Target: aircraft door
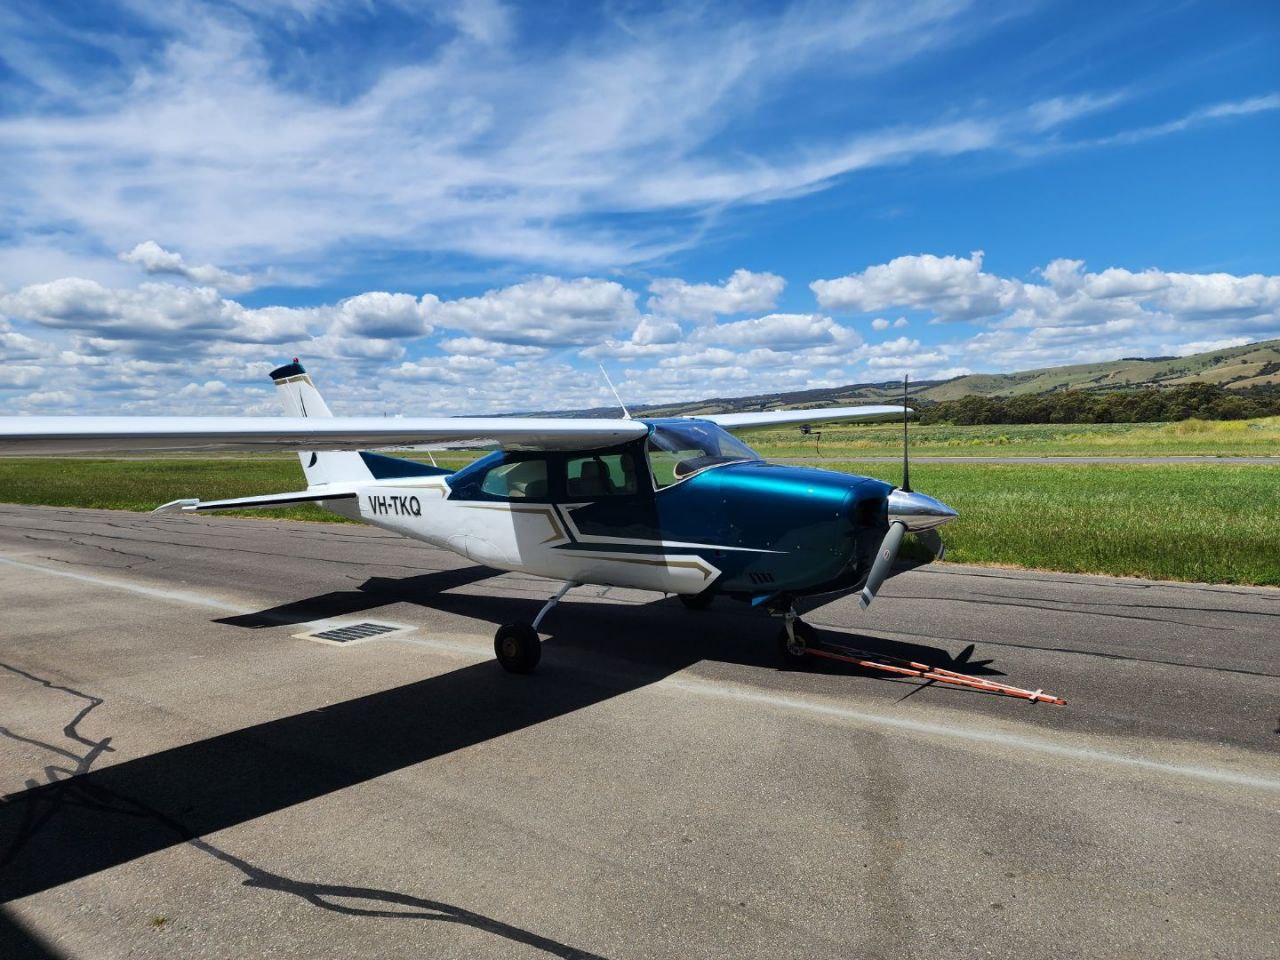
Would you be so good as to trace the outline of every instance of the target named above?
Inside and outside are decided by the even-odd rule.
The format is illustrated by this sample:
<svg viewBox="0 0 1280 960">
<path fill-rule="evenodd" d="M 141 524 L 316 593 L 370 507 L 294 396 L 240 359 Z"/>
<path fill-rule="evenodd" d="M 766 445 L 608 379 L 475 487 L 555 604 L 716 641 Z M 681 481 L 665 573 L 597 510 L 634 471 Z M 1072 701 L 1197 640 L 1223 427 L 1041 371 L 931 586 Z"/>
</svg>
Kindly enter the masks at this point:
<svg viewBox="0 0 1280 960">
<path fill-rule="evenodd" d="M 621 451 L 574 454 L 566 457 L 563 510 L 577 540 L 584 542 L 649 542 L 661 539 L 654 494 L 644 458 L 638 448 L 632 447 Z"/>
</svg>

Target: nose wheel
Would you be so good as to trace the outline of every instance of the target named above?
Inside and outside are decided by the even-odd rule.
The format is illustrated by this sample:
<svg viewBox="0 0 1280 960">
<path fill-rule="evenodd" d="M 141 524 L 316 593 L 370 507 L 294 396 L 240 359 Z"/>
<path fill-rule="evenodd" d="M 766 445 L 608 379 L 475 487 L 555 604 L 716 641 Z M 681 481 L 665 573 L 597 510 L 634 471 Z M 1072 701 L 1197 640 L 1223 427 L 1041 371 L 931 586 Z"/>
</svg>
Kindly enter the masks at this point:
<svg viewBox="0 0 1280 960">
<path fill-rule="evenodd" d="M 799 618 L 794 610 L 788 610 L 784 615 L 784 625 L 778 637 L 778 647 L 783 667 L 792 667 L 802 662 L 810 646 L 816 645 L 817 634 L 814 628 Z"/>
<path fill-rule="evenodd" d="M 531 624 L 520 622 L 504 625 L 496 632 L 494 647 L 498 662 L 508 673 L 525 674 L 532 672 L 540 661 L 542 644 L 537 632 Z"/>
</svg>

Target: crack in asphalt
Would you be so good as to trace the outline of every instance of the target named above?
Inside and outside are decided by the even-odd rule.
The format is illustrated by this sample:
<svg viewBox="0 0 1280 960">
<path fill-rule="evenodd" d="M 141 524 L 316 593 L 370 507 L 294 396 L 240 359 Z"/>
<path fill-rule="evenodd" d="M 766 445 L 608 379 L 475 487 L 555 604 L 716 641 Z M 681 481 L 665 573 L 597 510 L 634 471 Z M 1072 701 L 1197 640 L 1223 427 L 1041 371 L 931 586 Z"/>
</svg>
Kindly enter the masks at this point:
<svg viewBox="0 0 1280 960">
<path fill-rule="evenodd" d="M 77 753 L 64 747 L 15 733 L 6 726 L 0 725 L 0 736 L 38 747 L 68 760 L 74 765 L 70 768 L 51 764 L 45 766 L 43 772 L 47 783 L 64 782 L 68 779 L 87 774 L 101 754 L 110 750 L 110 737 L 94 741 L 82 735 L 78 728 L 91 712 L 103 703 L 102 699 L 41 677 L 6 663 L 0 663 L 3 670 L 53 691 L 60 692 L 87 702 L 62 729 L 64 738 L 88 748 L 85 753 Z M 0 868 L 13 860 L 40 828 L 57 813 L 63 802 L 62 793 L 55 793 L 43 810 L 31 806 L 27 807 L 12 844 L 0 854 Z M 29 778 L 24 785 L 24 791 L 39 786 L 39 781 Z M 0 795 L 0 801 L 8 800 L 6 795 Z"/>
<path fill-rule="evenodd" d="M 156 563 L 158 559 L 146 554 L 132 552 L 105 545 L 90 542 L 72 535 L 64 539 L 53 537 L 40 537 L 29 533 L 24 535 L 24 539 L 39 543 L 69 543 L 91 549 L 115 554 L 124 557 L 136 558 L 147 563 Z M 115 569 L 136 569 L 143 564 L 137 563 L 126 563 L 122 566 L 116 565 Z M 44 556 L 43 559 L 57 560 L 58 558 Z M 58 561 L 68 563 L 77 561 Z"/>
<path fill-rule="evenodd" d="M 29 805 L 11 844 L 0 853 L 0 867 L 9 865 L 35 836 L 64 808 L 78 808 L 148 820 L 164 825 L 189 846 L 243 873 L 242 886 L 293 895 L 322 910 L 347 916 L 434 921 L 464 925 L 569 960 L 606 960 L 601 956 L 449 903 L 377 888 L 296 880 L 270 871 L 213 844 L 195 834 L 179 820 L 137 798 L 94 783 L 91 767 L 104 752 L 111 750 L 109 736 L 97 741 L 80 734 L 79 725 L 105 701 L 101 698 L 52 681 L 0 661 L 1 669 L 50 690 L 64 693 L 87 702 L 61 730 L 66 738 L 89 749 L 83 753 L 15 732 L 0 724 L 0 736 L 41 748 L 73 763 L 71 768 L 48 764 L 44 769 L 45 784 L 28 777 L 23 791 L 47 785 L 58 785 L 41 810 Z M 369 904 L 361 907 L 336 901 L 355 901 Z M 11 802 L 5 793 L 0 802 Z"/>
<path fill-rule="evenodd" d="M 1042 599 L 1046 602 L 1058 604 L 1069 604 L 1073 606 L 1133 609 L 1151 609 L 1178 612 L 1213 614 L 1223 613 L 1272 618 L 1280 618 L 1280 612 L 1254 611 L 1228 607 L 1183 607 L 1163 604 L 1130 603 L 1114 601 L 1077 601 L 1053 598 L 1049 599 L 1014 595 L 1009 595 L 972 591 L 970 595 L 1000 599 L 1031 601 Z"/>
<path fill-rule="evenodd" d="M 1183 581 L 1144 582 L 1135 579 L 1104 574 L 1073 574 L 1071 579 L 1046 575 L 1047 571 L 1031 568 L 1019 568 L 1019 577 L 978 569 L 964 565 L 936 565 L 931 563 L 921 565 L 930 569 L 923 570 L 925 574 L 948 577 L 952 576 L 975 577 L 1024 583 L 1029 579 L 1035 582 L 1079 586 L 1086 577 L 1088 585 L 1101 588 L 1142 590 L 1163 589 L 1182 590 L 1238 596 L 1254 596 L 1258 590 L 1274 591 L 1275 595 L 1266 599 L 1280 600 L 1280 588 L 1251 585 L 1213 585 Z"/>
<path fill-rule="evenodd" d="M 1008 602 L 1009 598 L 991 599 L 973 599 L 966 597 L 948 597 L 933 595 L 907 594 L 895 591 L 885 596 L 891 596 L 896 600 L 922 600 L 926 601 L 959 603 L 983 606 L 1002 606 L 1026 609 L 1033 609 L 1062 614 L 1074 614 L 1093 617 L 1105 617 L 1153 623 L 1165 623 L 1202 629 L 1230 632 L 1231 628 L 1167 618 L 1124 614 L 1101 611 L 1072 610 L 1045 604 Z M 1096 606 L 1109 606 L 1112 604 L 1096 604 Z"/>
<path fill-rule="evenodd" d="M 80 534 L 111 540 L 118 540 L 133 544 L 153 544 L 161 546 L 184 546 L 208 552 L 237 553 L 246 555 L 279 557 L 277 553 L 247 549 L 242 546 L 230 547 L 211 545 L 203 541 L 190 543 L 180 542 L 170 538 L 159 538 L 116 536 L 94 532 Z M 370 566 L 369 561 L 354 561 L 336 557 L 304 555 L 298 554 L 293 559 L 324 562 L 333 564 L 366 567 Z M 410 564 L 384 561 L 379 561 L 377 565 L 393 567 L 422 572 L 420 568 Z M 4 524 L 7 529 L 42 531 L 41 527 L 24 527 L 14 524 Z M 37 539 L 28 534 L 23 534 L 29 539 Z"/>
</svg>

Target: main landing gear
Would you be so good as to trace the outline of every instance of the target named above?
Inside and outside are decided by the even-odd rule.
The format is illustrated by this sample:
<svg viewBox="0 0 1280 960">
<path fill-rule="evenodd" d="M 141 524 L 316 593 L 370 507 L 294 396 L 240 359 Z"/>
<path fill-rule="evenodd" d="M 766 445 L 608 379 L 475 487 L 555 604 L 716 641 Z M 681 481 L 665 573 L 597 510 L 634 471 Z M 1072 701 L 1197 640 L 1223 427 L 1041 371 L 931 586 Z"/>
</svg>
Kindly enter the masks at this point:
<svg viewBox="0 0 1280 960">
<path fill-rule="evenodd" d="M 792 667 L 801 663 L 809 650 L 818 641 L 815 629 L 801 619 L 793 606 L 781 613 L 784 624 L 778 638 L 779 653 L 784 667 Z"/>
<path fill-rule="evenodd" d="M 519 622 L 502 625 L 495 634 L 495 654 L 500 665 L 510 673 L 529 674 L 537 667 L 541 657 L 541 642 L 538 632 L 539 625 L 550 611 L 577 583 L 571 581 L 565 583 L 558 593 L 545 604 L 531 623 Z"/>
</svg>

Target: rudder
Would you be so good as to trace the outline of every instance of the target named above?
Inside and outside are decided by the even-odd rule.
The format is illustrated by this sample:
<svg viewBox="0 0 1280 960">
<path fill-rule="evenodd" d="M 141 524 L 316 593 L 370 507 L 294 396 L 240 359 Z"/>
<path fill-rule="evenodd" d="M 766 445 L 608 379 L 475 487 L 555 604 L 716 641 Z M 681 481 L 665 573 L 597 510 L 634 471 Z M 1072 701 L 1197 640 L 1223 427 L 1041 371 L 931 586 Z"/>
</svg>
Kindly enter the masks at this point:
<svg viewBox="0 0 1280 960">
<path fill-rule="evenodd" d="M 272 371 L 270 377 L 276 386 L 286 415 L 293 417 L 332 418 L 333 414 L 298 359 L 294 357 L 293 362 Z M 309 487 L 337 482 L 372 479 L 372 473 L 359 452 L 327 452 L 301 451 L 299 457 Z"/>
</svg>

